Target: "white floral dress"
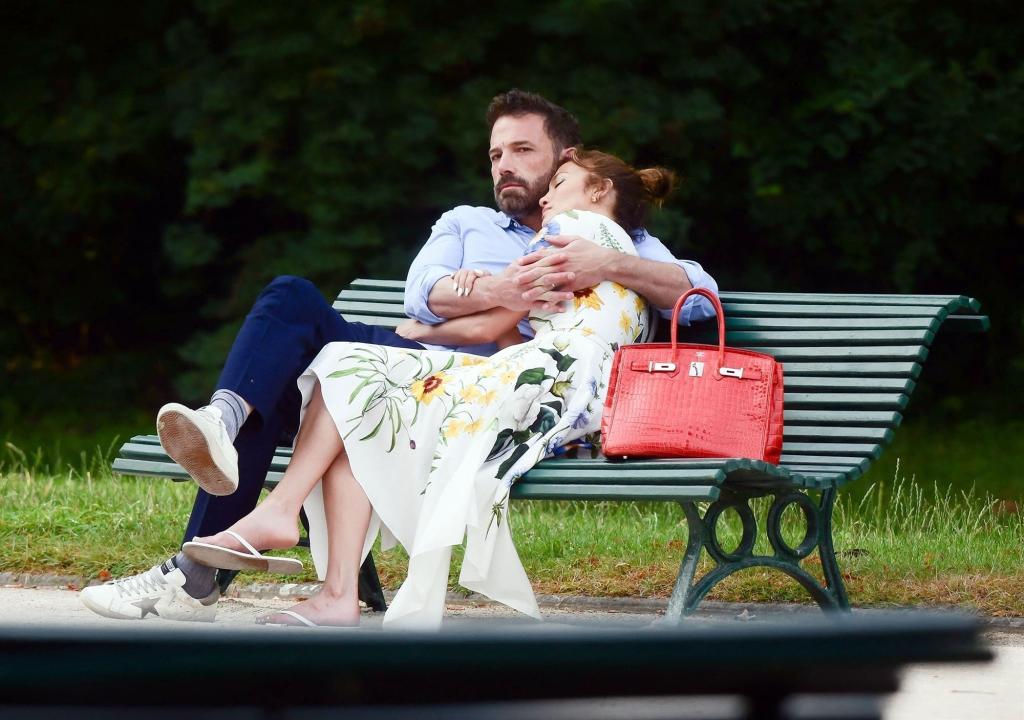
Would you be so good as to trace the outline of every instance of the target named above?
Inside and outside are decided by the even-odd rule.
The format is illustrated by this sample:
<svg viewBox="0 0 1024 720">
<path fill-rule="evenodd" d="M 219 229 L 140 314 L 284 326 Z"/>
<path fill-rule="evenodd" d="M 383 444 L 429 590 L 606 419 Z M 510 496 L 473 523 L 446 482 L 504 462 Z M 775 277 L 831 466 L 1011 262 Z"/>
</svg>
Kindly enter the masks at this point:
<svg viewBox="0 0 1024 720">
<path fill-rule="evenodd" d="M 384 618 L 386 626 L 437 627 L 443 617 L 452 546 L 466 541 L 460 584 L 532 616 L 540 617 L 534 595 L 512 541 L 507 514 L 510 485 L 534 465 L 568 442 L 598 431 L 613 352 L 621 344 L 633 342 L 646 324 L 646 303 L 638 294 L 609 281 L 576 293 L 573 303 L 562 312 L 534 312 L 529 319 L 536 334 L 533 340 L 506 348 L 488 358 L 449 351 L 415 350 L 341 341 L 325 347 L 298 381 L 305 408 L 319 379 L 326 405 L 344 440 L 353 472 L 374 508 L 363 551 L 368 553 L 379 531 L 385 550 L 399 541 L 410 556 L 408 575 Z M 636 254 L 630 236 L 608 217 L 589 212 L 571 211 L 558 215 L 548 226 L 548 232 L 577 235 L 628 254 Z M 327 528 L 319 483 L 305 503 L 314 563 L 322 579 L 327 567 Z"/>
</svg>

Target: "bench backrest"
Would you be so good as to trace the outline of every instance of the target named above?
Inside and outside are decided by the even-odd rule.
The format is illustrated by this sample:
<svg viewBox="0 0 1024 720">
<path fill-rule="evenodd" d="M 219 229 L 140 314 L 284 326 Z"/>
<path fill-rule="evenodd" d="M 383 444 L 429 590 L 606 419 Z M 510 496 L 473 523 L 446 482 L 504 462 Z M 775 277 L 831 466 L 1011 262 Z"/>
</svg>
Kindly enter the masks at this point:
<svg viewBox="0 0 1024 720">
<path fill-rule="evenodd" d="M 980 331 L 988 328 L 988 319 L 978 314 L 980 303 L 963 296 L 721 292 L 726 317 L 727 344 L 771 354 L 783 363 L 785 378 L 785 432 L 781 465 L 808 485 L 827 486 L 842 484 L 861 475 L 892 438 L 940 325 L 947 322 L 962 330 Z M 403 306 L 404 281 L 358 279 L 340 293 L 333 306 L 349 320 L 392 327 L 405 317 Z M 717 343 L 711 322 L 682 333 L 681 341 Z"/>
</svg>

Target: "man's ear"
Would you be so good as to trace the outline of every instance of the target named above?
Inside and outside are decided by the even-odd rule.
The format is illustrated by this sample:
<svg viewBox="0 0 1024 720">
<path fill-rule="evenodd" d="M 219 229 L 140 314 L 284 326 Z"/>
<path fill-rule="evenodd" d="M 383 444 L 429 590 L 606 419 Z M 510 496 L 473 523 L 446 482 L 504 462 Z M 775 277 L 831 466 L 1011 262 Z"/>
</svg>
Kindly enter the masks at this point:
<svg viewBox="0 0 1024 720">
<path fill-rule="evenodd" d="M 576 149 L 575 147 L 570 147 L 564 149 L 559 156 L 559 163 L 569 160 L 572 154 Z"/>
</svg>

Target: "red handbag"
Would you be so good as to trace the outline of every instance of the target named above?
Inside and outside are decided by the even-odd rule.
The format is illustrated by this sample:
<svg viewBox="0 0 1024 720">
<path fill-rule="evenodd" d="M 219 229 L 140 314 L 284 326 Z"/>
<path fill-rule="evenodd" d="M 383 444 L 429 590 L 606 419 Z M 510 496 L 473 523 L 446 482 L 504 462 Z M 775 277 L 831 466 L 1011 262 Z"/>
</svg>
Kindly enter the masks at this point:
<svg viewBox="0 0 1024 720">
<path fill-rule="evenodd" d="M 672 313 L 671 342 L 627 345 L 616 350 L 602 417 L 602 448 L 605 456 L 613 459 L 633 456 L 710 458 L 731 457 L 754 458 L 778 464 L 783 441 L 783 368 L 772 356 L 747 350 L 725 347 L 725 315 L 717 295 L 697 287 L 680 296 Z M 677 344 L 678 315 L 685 300 L 692 295 L 702 295 L 712 302 L 717 313 L 718 345 Z"/>
</svg>

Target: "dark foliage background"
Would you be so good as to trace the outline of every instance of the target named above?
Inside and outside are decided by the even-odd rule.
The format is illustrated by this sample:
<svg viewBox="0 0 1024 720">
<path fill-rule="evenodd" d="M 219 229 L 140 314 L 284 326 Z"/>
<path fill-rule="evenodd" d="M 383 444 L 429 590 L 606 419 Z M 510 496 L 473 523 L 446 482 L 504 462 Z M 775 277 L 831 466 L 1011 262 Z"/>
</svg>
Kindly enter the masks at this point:
<svg viewBox="0 0 1024 720">
<path fill-rule="evenodd" d="M 550 1 L 503 4 L 408 2 L 285 3 L 232 0 L 147 0 L 136 3 L 4 3 L 0 34 L 0 207 L 1 227 L 0 419 L 6 428 L 71 404 L 86 418 L 207 395 L 239 322 L 262 285 L 278 273 L 308 276 L 329 296 L 358 275 L 401 277 L 437 215 L 454 204 L 491 204 L 483 111 L 491 96 L 512 86 L 538 90 L 579 116 L 587 142 L 639 162 L 666 164 L 682 172 L 687 182 L 651 228 L 680 256 L 698 258 L 727 289 L 965 293 L 981 298 L 994 326 L 987 339 L 972 338 L 945 361 L 964 397 L 926 396 L 919 401 L 955 411 L 967 397 L 1013 413 L 1024 386 L 1021 233 L 1024 222 L 1024 61 L 1024 30 L 1016 3 L 883 0 Z"/>
</svg>

